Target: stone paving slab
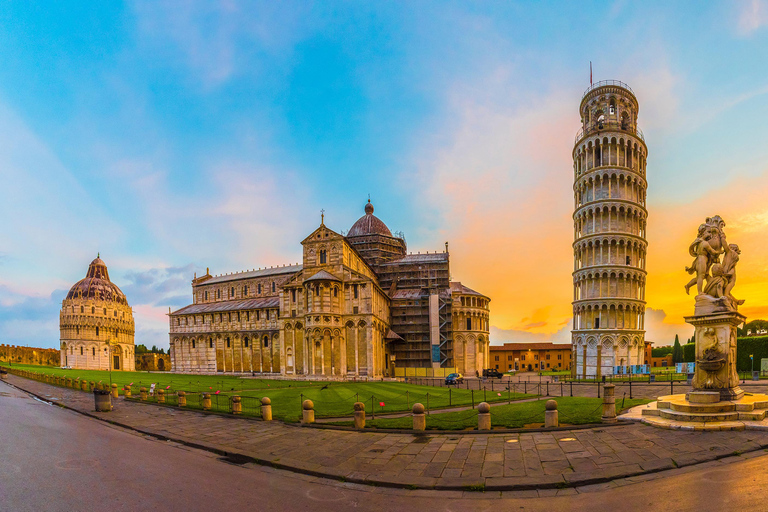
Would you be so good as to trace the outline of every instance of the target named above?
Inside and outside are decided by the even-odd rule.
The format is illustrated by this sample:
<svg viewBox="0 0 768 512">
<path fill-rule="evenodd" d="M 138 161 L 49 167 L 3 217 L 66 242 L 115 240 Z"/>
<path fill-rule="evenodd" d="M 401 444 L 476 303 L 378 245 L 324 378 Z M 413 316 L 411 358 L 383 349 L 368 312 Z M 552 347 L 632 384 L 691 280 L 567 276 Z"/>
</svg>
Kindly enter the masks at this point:
<svg viewBox="0 0 768 512">
<path fill-rule="evenodd" d="M 636 423 L 604 428 L 517 433 L 427 433 L 423 435 L 329 430 L 191 411 L 118 399 L 112 412 L 95 414 L 92 394 L 9 375 L 9 383 L 36 395 L 93 417 L 142 432 L 224 454 L 240 454 L 251 458 L 257 463 L 310 475 L 379 486 L 451 490 L 471 490 L 520 491 L 528 489 L 552 489 L 599 484 L 617 479 L 635 478 L 642 475 L 719 459 L 768 448 L 768 431 L 731 431 L 701 432 L 657 429 Z"/>
</svg>

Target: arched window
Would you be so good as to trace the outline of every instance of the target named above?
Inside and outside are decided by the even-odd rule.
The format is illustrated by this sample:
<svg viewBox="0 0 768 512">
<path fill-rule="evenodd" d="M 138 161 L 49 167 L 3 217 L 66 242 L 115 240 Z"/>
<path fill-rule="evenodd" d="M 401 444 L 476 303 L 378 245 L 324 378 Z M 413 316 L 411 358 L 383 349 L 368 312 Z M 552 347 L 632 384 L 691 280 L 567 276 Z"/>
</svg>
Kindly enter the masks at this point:
<svg viewBox="0 0 768 512">
<path fill-rule="evenodd" d="M 336 287 L 334 287 L 333 291 L 333 295 L 334 297 L 338 297 L 338 288 Z"/>
<path fill-rule="evenodd" d="M 107 309 L 105 308 L 103 308 L 103 313 L 105 317 L 107 314 Z"/>
<path fill-rule="evenodd" d="M 95 357 L 95 347 L 93 347 L 92 350 L 92 357 Z"/>
<path fill-rule="evenodd" d="M 99 327 L 96 327 L 96 335 L 98 338 L 99 334 Z"/>
<path fill-rule="evenodd" d="M 83 347 L 80 347 L 80 354 L 81 356 L 84 355 L 84 351 Z"/>
<path fill-rule="evenodd" d="M 276 292 L 276 284 L 273 280 L 272 285 L 272 291 L 273 293 Z"/>
<path fill-rule="evenodd" d="M 95 314 L 95 307 L 92 307 L 92 314 Z"/>
<path fill-rule="evenodd" d="M 257 286 L 257 293 L 260 294 L 262 293 L 262 287 L 260 283 Z"/>
<path fill-rule="evenodd" d="M 212 338 L 209 338 L 209 348 L 214 348 L 213 346 L 213 342 Z"/>
<path fill-rule="evenodd" d="M 249 347 L 249 341 L 247 337 L 245 337 L 244 340 L 244 347 L 247 348 Z"/>
<path fill-rule="evenodd" d="M 471 322 L 471 317 L 467 317 L 466 320 L 466 330 L 470 330 L 472 329 Z"/>
<path fill-rule="evenodd" d="M 320 264 L 324 264 L 327 263 L 327 251 L 325 250 L 321 250 L 320 253 Z"/>
<path fill-rule="evenodd" d="M 192 343 L 192 347 L 193 349 L 196 348 L 196 342 L 193 338 Z"/>
<path fill-rule="evenodd" d="M 233 298 L 235 297 L 235 289 L 236 288 L 232 287 L 230 289 L 230 297 Z"/>
<path fill-rule="evenodd" d="M 266 348 L 270 347 L 269 346 L 269 338 L 268 336 L 264 336 L 263 341 L 263 346 Z"/>
<path fill-rule="evenodd" d="M 81 306 L 81 313 L 84 313 L 84 308 L 85 307 Z"/>
<path fill-rule="evenodd" d="M 204 300 L 206 300 L 207 301 L 209 297 L 208 292 L 209 291 L 205 291 L 204 294 Z"/>
<path fill-rule="evenodd" d="M 79 326 L 76 326 L 76 334 L 79 335 Z"/>
<path fill-rule="evenodd" d="M 230 339 L 228 336 L 226 339 L 226 347 L 229 348 L 230 348 Z"/>
<path fill-rule="evenodd" d="M 217 299 L 220 299 L 221 297 L 221 290 L 219 290 L 221 289 L 217 290 Z"/>
<path fill-rule="evenodd" d="M 318 296 L 320 295 L 320 287 L 321 286 L 317 285 L 315 287 L 315 295 Z"/>
<path fill-rule="evenodd" d="M 244 286 L 243 289 L 243 295 L 245 298 L 248 294 L 248 286 Z"/>
</svg>

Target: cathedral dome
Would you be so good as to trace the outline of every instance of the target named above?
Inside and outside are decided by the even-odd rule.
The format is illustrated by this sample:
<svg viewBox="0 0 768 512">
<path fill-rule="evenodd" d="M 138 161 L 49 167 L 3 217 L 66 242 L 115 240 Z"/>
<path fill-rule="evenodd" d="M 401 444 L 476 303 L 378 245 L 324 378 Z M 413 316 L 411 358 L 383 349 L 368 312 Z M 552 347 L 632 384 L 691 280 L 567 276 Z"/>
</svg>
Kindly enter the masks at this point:
<svg viewBox="0 0 768 512">
<path fill-rule="evenodd" d="M 72 287 L 67 295 L 66 299 L 85 298 L 89 298 L 107 301 L 111 301 L 127 305 L 127 299 L 123 292 L 114 284 L 109 279 L 107 267 L 103 260 L 97 257 L 90 264 L 85 278 L 79 281 Z"/>
<path fill-rule="evenodd" d="M 373 215 L 374 208 L 369 199 L 367 204 L 365 206 L 365 215 L 356 221 L 347 234 L 347 237 L 363 236 L 370 235 L 384 235 L 392 238 L 392 234 L 388 227 L 377 217 Z"/>
</svg>

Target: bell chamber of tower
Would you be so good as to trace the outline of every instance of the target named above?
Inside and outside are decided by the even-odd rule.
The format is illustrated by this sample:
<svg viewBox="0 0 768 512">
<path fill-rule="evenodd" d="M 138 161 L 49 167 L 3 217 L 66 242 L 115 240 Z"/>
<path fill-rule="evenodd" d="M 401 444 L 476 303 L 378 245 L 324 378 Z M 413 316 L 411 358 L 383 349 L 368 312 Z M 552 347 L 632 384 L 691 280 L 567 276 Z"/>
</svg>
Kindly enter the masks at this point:
<svg viewBox="0 0 768 512">
<path fill-rule="evenodd" d="M 618 81 L 601 81 L 590 86 L 585 92 L 580 104 L 581 128 L 575 138 L 573 153 L 574 189 L 574 242 L 572 359 L 575 363 L 572 367 L 573 377 L 590 378 L 613 374 L 615 367 L 644 364 L 644 324 L 647 244 L 646 235 L 647 210 L 646 205 L 646 162 L 648 151 L 642 132 L 637 125 L 639 105 L 635 94 L 628 85 Z"/>
</svg>

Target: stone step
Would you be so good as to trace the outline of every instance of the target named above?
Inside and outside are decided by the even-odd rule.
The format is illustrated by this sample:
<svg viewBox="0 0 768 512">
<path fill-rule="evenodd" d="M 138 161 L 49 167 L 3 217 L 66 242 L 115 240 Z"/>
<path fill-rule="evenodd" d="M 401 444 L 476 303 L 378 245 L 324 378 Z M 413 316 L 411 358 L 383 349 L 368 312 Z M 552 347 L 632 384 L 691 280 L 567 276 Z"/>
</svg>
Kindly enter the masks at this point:
<svg viewBox="0 0 768 512">
<path fill-rule="evenodd" d="M 662 418 L 686 422 L 710 422 L 737 421 L 739 418 L 739 412 L 705 413 L 696 413 L 680 412 L 669 409 L 663 409 L 659 411 Z"/>
<path fill-rule="evenodd" d="M 766 412 L 768 412 L 764 409 L 759 409 L 761 410 L 756 410 L 748 412 L 739 412 L 739 420 L 746 421 L 762 421 L 766 416 Z"/>
<path fill-rule="evenodd" d="M 659 409 L 655 408 L 649 408 L 647 409 L 642 409 L 641 411 L 641 415 L 644 416 L 660 416 L 660 412 Z"/>
<path fill-rule="evenodd" d="M 658 417 L 651 416 L 642 418 L 642 423 L 659 428 L 675 430 L 710 431 L 724 431 L 722 430 L 737 431 L 747 429 L 744 423 L 735 421 L 713 422 L 684 422 Z"/>
<path fill-rule="evenodd" d="M 662 407 L 662 409 L 670 409 L 677 412 L 715 414 L 733 412 L 737 410 L 736 404 L 729 402 L 707 403 L 700 403 L 680 402 L 670 401 L 668 407 Z"/>
<path fill-rule="evenodd" d="M 686 399 L 690 402 L 695 403 L 715 403 L 720 401 L 720 393 L 717 391 L 712 392 L 708 391 L 691 391 L 686 395 Z"/>
</svg>

